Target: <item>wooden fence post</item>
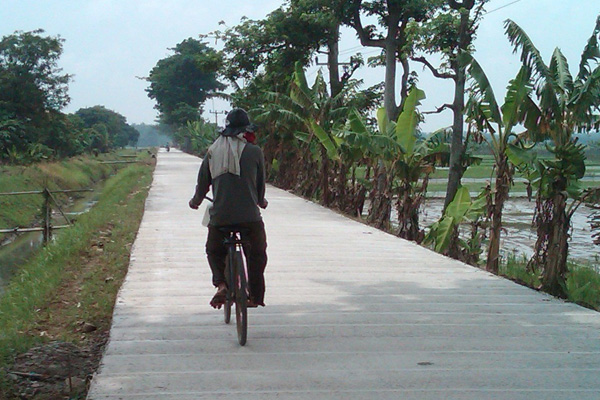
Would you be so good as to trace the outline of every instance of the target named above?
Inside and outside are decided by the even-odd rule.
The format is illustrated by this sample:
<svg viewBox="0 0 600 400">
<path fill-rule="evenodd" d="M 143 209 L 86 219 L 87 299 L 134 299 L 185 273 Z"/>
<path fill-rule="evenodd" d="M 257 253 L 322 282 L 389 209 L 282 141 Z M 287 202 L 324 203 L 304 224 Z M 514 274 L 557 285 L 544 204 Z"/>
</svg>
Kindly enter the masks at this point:
<svg viewBox="0 0 600 400">
<path fill-rule="evenodd" d="M 52 237 L 51 216 L 52 218 L 51 202 L 50 204 L 51 195 L 48 188 L 44 188 L 43 194 L 44 202 L 42 208 L 42 212 L 44 220 L 43 231 L 43 244 L 46 245 L 51 241 Z"/>
</svg>

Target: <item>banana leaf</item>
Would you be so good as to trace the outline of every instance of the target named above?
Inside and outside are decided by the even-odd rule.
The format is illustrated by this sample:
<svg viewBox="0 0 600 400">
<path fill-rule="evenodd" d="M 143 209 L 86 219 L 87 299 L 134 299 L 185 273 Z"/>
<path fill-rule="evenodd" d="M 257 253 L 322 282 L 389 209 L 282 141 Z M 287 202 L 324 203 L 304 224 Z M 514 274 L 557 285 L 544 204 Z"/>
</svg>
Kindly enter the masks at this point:
<svg viewBox="0 0 600 400">
<path fill-rule="evenodd" d="M 397 139 L 406 154 L 409 154 L 413 152 L 415 141 L 416 143 L 416 137 L 415 133 L 419 120 L 416 110 L 416 108 L 420 103 L 421 100 L 425 99 L 425 92 L 415 87 L 413 87 L 410 92 L 405 102 L 403 111 L 398 118 L 396 126 L 396 133 Z"/>
<path fill-rule="evenodd" d="M 445 251 L 448 247 L 450 243 L 451 239 L 456 223 L 455 219 L 451 216 L 447 215 L 439 221 L 439 223 L 435 232 L 435 252 L 441 253 Z"/>
<path fill-rule="evenodd" d="M 446 209 L 445 214 L 456 219 L 459 223 L 464 217 L 468 210 L 471 205 L 471 198 L 468 189 L 463 186 L 458 189 L 454 198 L 451 202 Z"/>
<path fill-rule="evenodd" d="M 310 125 L 313 132 L 325 149 L 329 158 L 332 159 L 337 159 L 339 158 L 337 145 L 331 138 L 329 134 L 314 120 L 310 120 Z"/>
<path fill-rule="evenodd" d="M 535 154 L 533 150 L 529 149 L 525 149 L 519 146 L 509 143 L 506 149 L 506 154 L 508 158 L 511 163 L 518 167 L 524 165 L 533 163 L 535 159 Z"/>
<path fill-rule="evenodd" d="M 378 108 L 376 116 L 379 130 L 380 134 L 385 135 L 386 135 L 388 130 L 389 122 L 385 108 Z"/>
</svg>

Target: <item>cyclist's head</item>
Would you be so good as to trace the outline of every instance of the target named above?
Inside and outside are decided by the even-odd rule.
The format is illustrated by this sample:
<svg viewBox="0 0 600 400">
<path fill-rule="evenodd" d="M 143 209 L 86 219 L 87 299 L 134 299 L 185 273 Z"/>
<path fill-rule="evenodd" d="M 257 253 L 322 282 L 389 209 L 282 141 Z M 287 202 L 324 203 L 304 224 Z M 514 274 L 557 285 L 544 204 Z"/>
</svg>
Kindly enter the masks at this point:
<svg viewBox="0 0 600 400">
<path fill-rule="evenodd" d="M 246 132 L 247 128 L 251 125 L 248 115 L 246 111 L 240 108 L 237 108 L 230 111 L 226 117 L 225 128 L 221 133 L 222 135 L 227 136 L 234 136 L 244 132 Z"/>
</svg>

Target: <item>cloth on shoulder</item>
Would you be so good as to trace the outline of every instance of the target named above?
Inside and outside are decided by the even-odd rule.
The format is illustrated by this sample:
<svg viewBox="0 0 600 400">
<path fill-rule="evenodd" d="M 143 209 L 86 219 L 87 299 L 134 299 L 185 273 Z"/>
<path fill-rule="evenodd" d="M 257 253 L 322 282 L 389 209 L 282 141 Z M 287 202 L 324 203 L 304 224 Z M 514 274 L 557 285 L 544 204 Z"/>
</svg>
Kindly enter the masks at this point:
<svg viewBox="0 0 600 400">
<path fill-rule="evenodd" d="M 217 177 L 226 173 L 230 173 L 239 176 L 241 171 L 240 164 L 240 159 L 247 142 L 243 132 L 235 136 L 228 136 L 220 135 L 214 143 L 209 147 L 207 154 L 211 176 L 213 180 Z"/>
</svg>

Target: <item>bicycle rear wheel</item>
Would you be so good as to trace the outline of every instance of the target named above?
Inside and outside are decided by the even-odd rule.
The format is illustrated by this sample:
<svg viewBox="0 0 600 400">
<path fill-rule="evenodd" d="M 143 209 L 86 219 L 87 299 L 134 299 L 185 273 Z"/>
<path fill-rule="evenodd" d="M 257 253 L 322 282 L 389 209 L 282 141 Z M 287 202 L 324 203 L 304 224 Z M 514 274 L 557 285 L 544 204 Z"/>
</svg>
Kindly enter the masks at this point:
<svg viewBox="0 0 600 400">
<path fill-rule="evenodd" d="M 241 251 L 236 251 L 234 259 L 236 284 L 235 282 L 236 321 L 238 337 L 238 341 L 241 346 L 246 345 L 247 335 L 247 283 L 245 270 Z"/>
<path fill-rule="evenodd" d="M 228 290 L 226 296 L 226 300 L 224 306 L 224 322 L 229 325 L 231 318 L 231 311 L 232 305 L 235 301 L 234 296 L 234 283 L 234 273 L 235 267 L 231 261 L 232 259 L 228 253 L 226 260 L 226 264 L 225 273 L 226 281 L 228 286 Z"/>
</svg>

